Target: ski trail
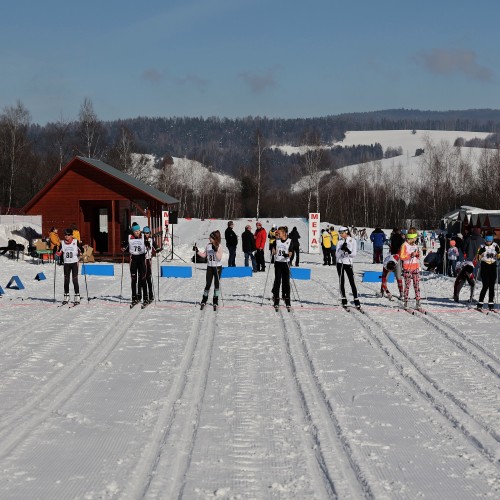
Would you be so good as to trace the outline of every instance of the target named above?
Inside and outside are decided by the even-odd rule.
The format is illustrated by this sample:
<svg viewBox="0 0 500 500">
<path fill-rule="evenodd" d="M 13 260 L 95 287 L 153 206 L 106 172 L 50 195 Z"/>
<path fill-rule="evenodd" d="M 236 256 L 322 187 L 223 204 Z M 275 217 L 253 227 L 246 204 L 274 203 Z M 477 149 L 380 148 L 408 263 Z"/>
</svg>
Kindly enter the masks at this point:
<svg viewBox="0 0 500 500">
<path fill-rule="evenodd" d="M 495 465 L 500 466 L 500 449 L 498 445 L 500 438 L 495 428 L 489 425 L 479 416 L 471 411 L 449 391 L 442 387 L 416 360 L 407 349 L 403 348 L 390 332 L 377 320 L 369 312 L 363 315 L 356 313 L 349 313 L 363 328 L 366 333 L 387 356 L 398 370 L 401 376 L 410 383 L 416 392 L 425 398 L 432 406 L 436 410 L 448 420 L 453 427 L 461 431 L 465 438 L 484 456 Z M 413 320 L 417 322 L 424 316 L 418 315 L 413 317 L 401 310 L 401 314 L 406 314 L 405 322 Z M 331 291 L 324 285 L 322 286 L 332 295 Z M 317 284 L 323 284 L 319 280 Z"/>
<path fill-rule="evenodd" d="M 302 418 L 306 421 L 309 429 L 309 438 L 313 444 L 311 448 L 315 450 L 315 458 L 322 475 L 328 497 L 334 496 L 340 498 L 375 498 L 374 492 L 363 475 L 347 439 L 333 409 L 333 405 L 328 400 L 322 389 L 315 372 L 312 360 L 309 355 L 300 327 L 296 319 L 287 312 L 280 311 L 280 317 L 282 324 L 283 340 L 293 380 L 303 412 Z"/>
<path fill-rule="evenodd" d="M 198 310 L 175 378 L 163 403 L 153 430 L 147 444 L 133 472 L 124 496 L 128 499 L 145 498 L 151 496 L 156 498 L 166 490 L 169 492 L 167 498 L 179 497 L 179 493 L 182 488 L 184 476 L 189 465 L 191 451 L 196 433 L 196 424 L 201 408 L 210 362 L 212 346 L 216 328 L 215 313 Z M 174 458 L 168 452 L 172 445 L 177 450 Z M 202 323 L 208 319 L 208 324 Z"/>
<path fill-rule="evenodd" d="M 101 332 L 95 343 L 91 345 L 61 370 L 41 388 L 37 394 L 25 401 L 12 413 L 0 422 L 0 458 L 4 458 L 8 454 L 26 438 L 30 432 L 42 423 L 49 415 L 55 411 L 76 392 L 79 387 L 91 376 L 97 366 L 106 359 L 137 319 L 140 313 L 141 309 L 132 309 L 128 317 L 119 316 L 113 324 Z"/>
</svg>

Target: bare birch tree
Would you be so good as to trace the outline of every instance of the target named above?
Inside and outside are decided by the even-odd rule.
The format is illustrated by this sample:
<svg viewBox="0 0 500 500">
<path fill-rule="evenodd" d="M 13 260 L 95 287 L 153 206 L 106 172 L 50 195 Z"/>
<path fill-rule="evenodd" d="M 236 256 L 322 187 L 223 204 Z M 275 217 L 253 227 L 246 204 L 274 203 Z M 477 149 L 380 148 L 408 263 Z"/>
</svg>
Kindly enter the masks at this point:
<svg viewBox="0 0 500 500">
<path fill-rule="evenodd" d="M 92 100 L 86 97 L 81 105 L 79 113 L 79 131 L 84 146 L 80 149 L 80 153 L 87 158 L 93 158 L 100 159 L 102 154 L 103 145 L 102 145 L 104 133 L 104 129 L 94 110 Z"/>
<path fill-rule="evenodd" d="M 3 137 L 2 144 L 3 154 L 5 157 L 8 170 L 7 187 L 7 214 L 11 213 L 14 188 L 16 175 L 21 166 L 22 155 L 29 146 L 27 133 L 31 118 L 30 114 L 26 107 L 18 100 L 15 106 L 8 107 L 4 108 L 4 112 L 0 118 L 0 122 Z"/>
</svg>

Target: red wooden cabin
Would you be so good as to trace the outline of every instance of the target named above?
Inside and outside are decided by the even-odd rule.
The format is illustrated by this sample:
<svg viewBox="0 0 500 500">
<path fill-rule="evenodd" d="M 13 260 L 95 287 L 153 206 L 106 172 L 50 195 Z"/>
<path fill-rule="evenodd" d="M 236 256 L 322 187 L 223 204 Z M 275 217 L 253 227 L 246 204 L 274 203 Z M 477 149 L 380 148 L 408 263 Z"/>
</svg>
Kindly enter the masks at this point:
<svg viewBox="0 0 500 500">
<path fill-rule="evenodd" d="M 126 239 L 132 215 L 140 215 L 148 217 L 148 223 L 153 234 L 161 233 L 162 229 L 162 211 L 167 210 L 176 210 L 179 202 L 174 198 L 101 161 L 77 156 L 72 159 L 21 211 L 26 214 L 42 216 L 42 232 L 46 236 L 53 225 L 61 232 L 75 222 L 79 230 L 83 242 L 93 247 L 95 255 L 121 256 L 121 242 Z"/>
</svg>

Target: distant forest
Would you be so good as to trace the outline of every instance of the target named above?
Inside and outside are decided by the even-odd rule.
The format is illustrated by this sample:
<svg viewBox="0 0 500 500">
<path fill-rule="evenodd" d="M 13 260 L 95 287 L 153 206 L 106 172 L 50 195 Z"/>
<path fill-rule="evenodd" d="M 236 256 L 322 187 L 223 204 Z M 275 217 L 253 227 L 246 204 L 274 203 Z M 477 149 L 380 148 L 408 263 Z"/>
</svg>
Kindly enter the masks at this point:
<svg viewBox="0 0 500 500">
<path fill-rule="evenodd" d="M 99 119 L 90 100 L 84 99 L 77 120 L 49 123 L 43 126 L 31 123 L 29 110 L 20 102 L 4 109 L 0 117 L 0 209 L 3 213 L 18 210 L 30 199 L 75 155 L 97 158 L 119 169 L 140 177 L 131 160 L 131 153 L 152 154 L 159 158 L 157 168 L 163 169 L 159 187 L 174 196 L 183 198 L 181 216 L 241 216 L 306 215 L 308 209 L 321 207 L 320 200 L 330 200 L 331 192 L 321 194 L 318 172 L 330 171 L 333 178 L 337 169 L 346 165 L 369 162 L 397 154 L 397 150 L 384 152 L 379 144 L 331 148 L 332 143 L 343 139 L 347 130 L 392 130 L 405 129 L 474 131 L 491 133 L 489 140 L 482 146 L 497 147 L 500 128 L 500 110 L 475 110 L 439 112 L 398 109 L 363 113 L 354 113 L 303 119 L 272 119 L 264 117 L 229 118 L 144 117 L 106 122 Z M 230 174 L 240 181 L 240 192 L 212 193 L 205 202 L 202 194 L 189 192 L 181 179 L 173 179 L 167 171 L 170 157 L 180 157 L 200 161 L 212 171 Z M 313 181 L 306 196 L 290 194 L 290 185 L 306 174 Z M 272 145 L 312 146 L 311 153 L 286 155 Z M 366 208 L 362 212 L 363 222 L 354 207 L 349 214 L 350 222 L 359 226 L 368 222 Z M 396 214 L 384 216 L 385 222 L 394 224 L 401 215 L 399 209 Z M 412 203 L 394 199 L 394 206 L 412 207 Z M 364 197 L 372 188 L 364 185 Z M 335 210 L 331 203 L 328 209 Z M 405 209 L 404 218 L 409 215 Z"/>
</svg>

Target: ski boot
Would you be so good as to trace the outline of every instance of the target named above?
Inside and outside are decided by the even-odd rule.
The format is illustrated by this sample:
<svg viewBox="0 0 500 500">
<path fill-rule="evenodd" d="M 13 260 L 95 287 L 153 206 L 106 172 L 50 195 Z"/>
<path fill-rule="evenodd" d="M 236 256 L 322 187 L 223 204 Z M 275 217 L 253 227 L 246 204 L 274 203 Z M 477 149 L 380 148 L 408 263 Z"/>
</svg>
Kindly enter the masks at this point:
<svg viewBox="0 0 500 500">
<path fill-rule="evenodd" d="M 276 312 L 280 311 L 279 310 L 279 301 L 280 301 L 279 297 L 277 297 L 273 296 L 273 305 Z"/>
<path fill-rule="evenodd" d="M 140 302 L 140 300 L 137 296 L 133 296 L 132 299 L 130 306 L 130 308 L 132 308 Z"/>
<path fill-rule="evenodd" d="M 213 300 L 213 310 L 216 311 L 217 311 L 218 307 L 218 296 L 214 295 Z"/>
<path fill-rule="evenodd" d="M 78 294 L 77 292 L 74 296 L 74 304 L 76 305 L 80 304 L 81 300 L 79 292 Z"/>
<path fill-rule="evenodd" d="M 64 296 L 64 298 L 62 302 L 62 305 L 65 305 L 69 303 L 70 295 L 65 293 Z"/>
<path fill-rule="evenodd" d="M 492 303 L 488 303 L 488 309 L 490 312 L 494 312 L 495 311 L 494 306 L 494 304 Z"/>
<path fill-rule="evenodd" d="M 405 310 L 408 310 L 408 301 L 406 300 L 404 300 L 403 306 Z"/>
<path fill-rule="evenodd" d="M 459 298 L 458 296 L 454 294 L 453 296 L 453 300 L 456 302 L 459 302 Z"/>
<path fill-rule="evenodd" d="M 477 311 L 482 312 L 483 308 L 483 304 L 482 302 L 478 302 L 476 308 Z"/>
<path fill-rule="evenodd" d="M 204 292 L 203 295 L 202 300 L 200 306 L 200 310 L 203 310 L 205 308 L 208 298 L 208 292 Z"/>
</svg>

